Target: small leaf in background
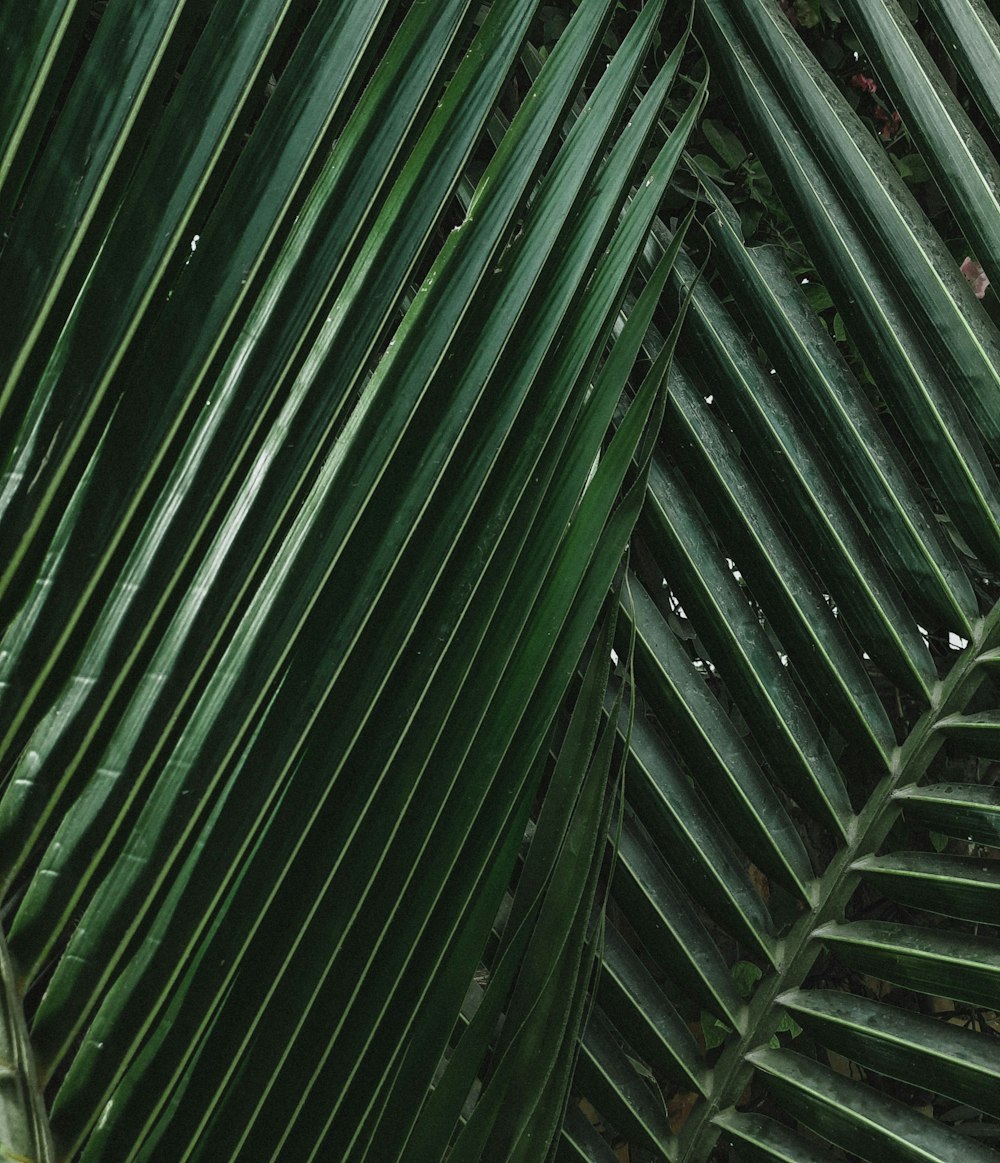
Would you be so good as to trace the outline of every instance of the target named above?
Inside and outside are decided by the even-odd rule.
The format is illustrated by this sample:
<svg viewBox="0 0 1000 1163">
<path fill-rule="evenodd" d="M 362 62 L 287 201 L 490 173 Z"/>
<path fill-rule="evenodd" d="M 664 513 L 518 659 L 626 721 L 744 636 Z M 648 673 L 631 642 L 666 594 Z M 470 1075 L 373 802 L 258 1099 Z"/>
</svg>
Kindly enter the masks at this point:
<svg viewBox="0 0 1000 1163">
<path fill-rule="evenodd" d="M 732 170 L 738 169 L 748 157 L 748 152 L 735 133 L 717 121 L 706 119 L 702 124 L 702 129 L 708 142 L 711 147 L 727 165 Z"/>
<path fill-rule="evenodd" d="M 809 28 L 814 27 L 820 23 L 821 17 L 821 5 L 820 0 L 794 0 L 794 11 L 800 27 Z"/>
<path fill-rule="evenodd" d="M 731 972 L 736 989 L 742 998 L 746 1000 L 750 998 L 757 982 L 761 980 L 764 972 L 756 965 L 746 961 L 738 961 L 733 966 Z"/>
<path fill-rule="evenodd" d="M 685 1124 L 699 1097 L 697 1093 L 692 1091 L 682 1091 L 671 1097 L 667 1104 L 667 1110 L 669 1118 L 671 1131 L 675 1134 L 679 1133 Z"/>
<path fill-rule="evenodd" d="M 730 1026 L 706 1011 L 702 1011 L 701 1018 L 701 1028 L 706 1050 L 711 1050 L 723 1045 L 727 1035 L 733 1032 Z"/>
<path fill-rule="evenodd" d="M 729 187 L 733 183 L 727 179 L 728 169 L 720 165 L 716 160 L 705 154 L 696 154 L 692 159 L 698 169 L 714 180 Z"/>
<path fill-rule="evenodd" d="M 544 5 L 540 13 L 544 42 L 548 44 L 554 44 L 563 33 L 568 23 L 569 17 L 565 11 L 554 5 Z"/>
<path fill-rule="evenodd" d="M 817 54 L 824 65 L 830 70 L 838 70 L 847 59 L 845 50 L 840 42 L 830 39 L 822 41 L 817 47 Z"/>
<path fill-rule="evenodd" d="M 748 866 L 748 875 L 751 882 L 763 901 L 767 902 L 770 900 L 771 892 L 770 882 L 767 876 L 755 865 L 751 862 Z"/>
<path fill-rule="evenodd" d="M 769 1046 L 773 1049 L 779 1049 L 781 1045 L 778 1035 L 781 1033 L 788 1033 L 793 1040 L 795 1038 L 802 1033 L 802 1028 L 788 1013 L 784 1013 L 780 1019 L 775 1032 L 771 1037 L 769 1041 Z"/>
<path fill-rule="evenodd" d="M 591 1125 L 601 1133 L 604 1129 L 600 1115 L 594 1106 L 585 1098 L 581 1098 L 578 1102 L 578 1106 Z"/>
<path fill-rule="evenodd" d="M 909 184 L 919 184 L 930 180 L 931 176 L 929 169 L 920 154 L 914 152 L 900 157 L 893 158 L 894 165 L 902 178 Z"/>
<path fill-rule="evenodd" d="M 742 233 L 745 239 L 750 240 L 757 232 L 764 210 L 763 206 L 758 203 L 745 203 L 739 207 L 740 220 Z"/>
<path fill-rule="evenodd" d="M 763 170 L 763 164 L 756 159 L 748 165 L 747 178 L 747 185 L 750 196 L 760 202 L 767 204 L 773 193 L 773 187 L 770 179 Z"/>
<path fill-rule="evenodd" d="M 929 831 L 929 839 L 936 852 L 943 852 L 948 845 L 949 841 L 949 837 L 940 833 Z"/>
<path fill-rule="evenodd" d="M 803 284 L 803 289 L 814 311 L 820 313 L 833 306 L 833 301 L 827 288 L 817 283 Z"/>
</svg>

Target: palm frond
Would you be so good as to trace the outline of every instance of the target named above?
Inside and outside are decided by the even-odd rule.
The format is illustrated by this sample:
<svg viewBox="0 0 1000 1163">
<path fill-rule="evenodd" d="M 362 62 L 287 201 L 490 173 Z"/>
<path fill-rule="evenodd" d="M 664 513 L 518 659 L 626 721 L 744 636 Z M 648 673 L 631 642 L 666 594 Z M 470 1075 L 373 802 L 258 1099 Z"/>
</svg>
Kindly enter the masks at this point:
<svg viewBox="0 0 1000 1163">
<path fill-rule="evenodd" d="M 781 199 L 811 265 L 794 273 L 776 247 L 747 247 L 736 210 L 698 162 L 712 208 L 705 225 L 714 250 L 697 285 L 693 261 L 678 260 L 673 277 L 692 297 L 632 558 L 636 569 L 622 613 L 636 625 L 637 726 L 629 741 L 623 857 L 615 882 L 594 1060 L 581 1066 L 577 1090 L 593 1104 L 566 1122 L 562 1158 L 610 1159 L 611 1128 L 638 1151 L 685 1163 L 727 1157 L 774 1161 L 997 1159 L 994 963 L 998 960 L 995 795 L 988 759 L 996 755 L 995 662 L 998 632 L 997 329 L 877 139 L 848 105 L 778 3 L 703 0 L 695 23 L 714 75 Z M 997 28 L 982 5 L 927 4 L 927 17 L 945 38 L 977 106 L 955 98 L 896 0 L 842 7 L 938 184 L 968 249 L 989 269 L 996 256 L 995 158 L 975 125 L 988 125 Z M 853 347 L 845 352 L 803 293 L 810 280 L 826 288 Z M 653 1034 L 652 1013 L 669 1015 Z"/>
<path fill-rule="evenodd" d="M 2 302 L 10 312 L 2 349 L 2 722 L 5 1045 L 13 1070 L 3 1095 L 0 1140 L 12 1158 L 59 1159 L 388 1158 L 455 1146 L 469 1158 L 526 1158 L 559 1128 L 600 936 L 591 919 L 614 797 L 618 717 L 603 721 L 622 559 L 645 492 L 645 468 L 633 464 L 661 415 L 671 344 L 652 365 L 617 427 L 611 425 L 654 312 L 671 324 L 660 300 L 684 227 L 616 336 L 611 333 L 705 89 L 684 96 L 688 110 L 668 135 L 658 124 L 677 77 L 685 35 L 653 82 L 635 94 L 665 5 L 648 4 L 614 54 L 602 47 L 614 5 L 602 0 L 581 3 L 501 133 L 496 112 L 539 8 L 533 0 L 398 6 L 280 0 L 166 1 L 149 10 L 78 3 L 3 30 L 17 65 L 4 79 Z M 452 1045 L 531 827 L 524 877 L 482 1019 Z M 576 705 L 558 760 L 548 760 L 563 709 Z M 543 785 L 556 815 L 530 818 Z M 567 113 L 581 95 L 588 111 L 564 134 Z M 509 1021 L 495 1046 L 489 1007 Z M 463 1104 L 481 1086 L 481 1101 L 467 1122 Z"/>
<path fill-rule="evenodd" d="M 628 21 L 610 0 L 580 0 L 560 14 L 534 1 L 342 4 L 327 0 L 159 0 L 148 6 L 68 0 L 35 13 L 0 13 L 0 310 L 0 817 L 1 1153 L 30 1160 L 547 1160 L 671 1159 L 983 1161 L 1000 1157 L 997 891 L 1000 611 L 1000 335 L 991 296 L 978 302 L 960 268 L 965 254 L 997 273 L 1000 30 L 983 0 L 924 0 L 918 22 L 895 0 L 844 0 L 821 10 L 851 30 L 938 191 L 935 222 L 777 0 L 697 0 L 693 17 L 653 0 Z M 740 210 L 692 150 L 706 90 L 721 96 L 779 198 L 795 248 L 746 244 Z"/>
</svg>

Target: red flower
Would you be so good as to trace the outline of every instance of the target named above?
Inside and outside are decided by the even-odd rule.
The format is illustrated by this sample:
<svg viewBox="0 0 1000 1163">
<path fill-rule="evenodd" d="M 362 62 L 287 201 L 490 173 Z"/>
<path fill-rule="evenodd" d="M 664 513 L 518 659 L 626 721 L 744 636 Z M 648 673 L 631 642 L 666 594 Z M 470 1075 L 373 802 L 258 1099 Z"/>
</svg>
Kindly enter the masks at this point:
<svg viewBox="0 0 1000 1163">
<path fill-rule="evenodd" d="M 857 89 L 869 94 L 874 95 L 877 90 L 877 84 L 873 79 L 859 73 L 850 78 L 849 84 Z"/>
<path fill-rule="evenodd" d="M 884 140 L 889 140 L 899 131 L 901 124 L 900 115 L 896 112 L 889 113 L 878 105 L 874 112 L 875 121 L 879 124 L 879 135 Z"/>
<path fill-rule="evenodd" d="M 984 298 L 986 290 L 990 284 L 990 280 L 984 271 L 980 263 L 967 256 L 961 265 L 961 272 L 969 282 L 977 299 Z"/>
</svg>

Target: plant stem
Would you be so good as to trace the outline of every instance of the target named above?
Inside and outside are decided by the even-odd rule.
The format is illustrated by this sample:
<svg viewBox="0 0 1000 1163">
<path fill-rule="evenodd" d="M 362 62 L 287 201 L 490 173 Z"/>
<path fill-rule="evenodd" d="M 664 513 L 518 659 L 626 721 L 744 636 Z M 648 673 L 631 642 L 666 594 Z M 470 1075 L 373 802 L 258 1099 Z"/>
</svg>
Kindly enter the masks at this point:
<svg viewBox="0 0 1000 1163">
<path fill-rule="evenodd" d="M 889 774 L 882 779 L 862 811 L 851 821 L 848 845 L 836 855 L 825 873 L 813 883 L 813 908 L 800 918 L 778 947 L 778 969 L 762 981 L 747 1008 L 742 1036 L 726 1049 L 712 1073 L 709 1097 L 694 1111 L 677 1140 L 672 1158 L 679 1163 L 703 1163 L 714 1147 L 720 1131 L 712 1125 L 716 1113 L 735 1105 L 750 1079 L 754 1068 L 745 1061 L 750 1051 L 767 1045 L 783 1016 L 775 999 L 790 989 L 801 986 L 820 951 L 820 943 L 812 939 L 818 928 L 841 919 L 861 877 L 853 868 L 858 859 L 876 853 L 901 811 L 892 801 L 896 790 L 920 781 L 944 740 L 935 727 L 946 716 L 962 712 L 987 676 L 979 664 L 981 655 L 1000 644 L 1000 602 L 975 627 L 975 635 L 947 678 L 936 685 L 933 703 L 915 725 L 907 739 L 894 750 Z"/>
</svg>

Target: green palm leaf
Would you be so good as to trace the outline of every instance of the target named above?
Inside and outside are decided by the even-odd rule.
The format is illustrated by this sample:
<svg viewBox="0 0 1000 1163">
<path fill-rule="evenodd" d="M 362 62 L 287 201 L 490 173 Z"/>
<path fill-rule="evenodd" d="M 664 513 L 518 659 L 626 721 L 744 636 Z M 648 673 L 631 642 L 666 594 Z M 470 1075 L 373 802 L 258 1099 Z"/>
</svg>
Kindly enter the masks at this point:
<svg viewBox="0 0 1000 1163">
<path fill-rule="evenodd" d="M 581 1063 L 578 1090 L 599 1114 L 567 1119 L 561 1151 L 566 1159 L 608 1159 L 615 1137 L 657 1158 L 785 1161 L 997 1159 L 995 1016 L 997 945 L 992 778 L 997 702 L 991 679 L 998 630 L 996 430 L 997 330 L 876 139 L 851 109 L 777 3 L 704 0 L 696 24 L 714 75 L 789 214 L 807 255 L 809 278 L 827 290 L 853 344 L 849 364 L 776 248 L 747 248 L 738 214 L 718 185 L 710 185 L 711 276 L 693 286 L 693 266 L 678 261 L 674 276 L 693 296 L 635 547 L 636 683 L 643 729 L 630 735 L 626 794 L 644 838 L 642 871 L 627 876 L 632 840 L 614 887 L 614 962 L 627 961 L 632 988 L 621 988 L 622 969 L 609 972 L 599 988 L 601 1063 Z M 926 5 L 982 111 L 956 100 L 895 0 L 842 6 L 943 193 L 969 249 L 989 268 L 994 248 L 994 157 L 973 124 L 988 124 L 997 27 L 981 6 Z M 648 1014 L 675 1014 L 659 1038 L 649 1035 Z M 751 905 L 734 909 L 738 882 Z M 688 1029 L 701 1036 L 692 1057 Z M 718 987 L 703 984 L 710 965 Z"/>
<path fill-rule="evenodd" d="M 0 309 L 0 883 L 0 1156 L 25 1160 L 605 1160 L 939 1160 L 1000 1158 L 995 1034 L 1000 1003 L 996 662 L 1000 654 L 1000 341 L 991 296 L 977 303 L 958 266 L 967 252 L 993 272 L 1000 229 L 996 143 L 1000 28 L 982 0 L 925 0 L 919 22 L 896 0 L 647 2 L 633 18 L 609 0 L 341 4 L 330 0 L 158 0 L 146 5 L 73 1 L 0 14 Z M 937 186 L 946 240 L 789 17 L 806 13 L 851 31 Z M 691 149 L 706 91 L 729 102 L 733 129 L 705 123 L 705 141 L 746 140 L 729 158 L 771 181 L 798 255 L 746 244 L 736 197 Z M 806 275 L 838 313 L 834 334 L 801 285 Z"/>
<path fill-rule="evenodd" d="M 241 0 L 214 5 L 178 1 L 90 14 L 85 3 L 26 26 L 6 15 L 3 42 L 17 58 L 3 95 L 6 240 L 0 262 L 10 318 L 3 345 L 3 722 L 4 1039 L 10 1064 L 0 1138 L 11 1159 L 384 1158 L 426 1149 L 527 1158 L 559 1128 L 600 937 L 591 917 L 613 804 L 617 715 L 603 716 L 621 562 L 644 495 L 645 470 L 632 467 L 648 428 L 659 423 L 672 342 L 649 369 L 617 428 L 611 426 L 654 312 L 672 322 L 660 299 L 684 230 L 613 335 L 644 244 L 705 92 L 688 90 L 673 133 L 658 124 L 677 77 L 685 36 L 648 86 L 643 71 L 664 5 L 650 4 L 614 54 L 601 48 L 614 5 L 587 0 L 567 25 L 506 129 L 499 131 L 495 108 L 538 11 L 531 0 L 404 6 Z M 509 1022 L 497 1046 L 491 1029 L 449 1045 L 475 970 L 487 956 L 541 784 L 565 788 L 555 833 L 541 816 L 526 860 L 535 892 L 514 906 L 503 971 L 489 1001 Z M 494 1057 L 475 1118 L 464 1127 L 463 1104 Z M 589 113 L 564 135 L 566 113 L 582 93 Z M 553 767 L 562 708 L 576 705 Z M 561 950 L 547 969 L 537 950 Z M 447 1053 L 449 1089 L 436 1076 Z"/>
</svg>

